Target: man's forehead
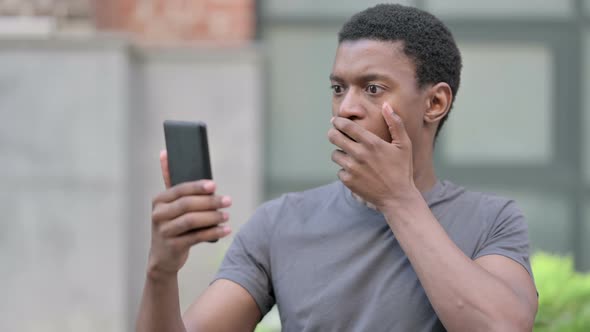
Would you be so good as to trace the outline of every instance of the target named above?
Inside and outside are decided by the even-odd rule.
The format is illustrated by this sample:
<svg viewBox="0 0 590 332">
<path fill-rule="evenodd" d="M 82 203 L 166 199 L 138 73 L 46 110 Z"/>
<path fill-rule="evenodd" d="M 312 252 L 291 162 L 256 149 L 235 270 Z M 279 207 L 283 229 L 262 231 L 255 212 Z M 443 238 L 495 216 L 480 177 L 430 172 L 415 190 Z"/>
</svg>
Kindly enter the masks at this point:
<svg viewBox="0 0 590 332">
<path fill-rule="evenodd" d="M 392 42 L 375 40 L 362 39 L 353 41 L 344 41 L 340 43 L 337 49 L 332 71 L 332 75 L 336 76 L 345 75 L 348 73 L 358 73 L 388 76 L 392 71 L 405 70 L 414 70 L 414 64 L 407 55 L 403 52 L 403 43 L 399 41 Z"/>
<path fill-rule="evenodd" d="M 374 56 L 378 55 L 387 56 L 392 56 L 396 57 L 400 55 L 405 56 L 403 49 L 404 45 L 403 41 L 387 41 L 368 39 L 361 39 L 357 40 L 346 40 L 339 43 L 336 53 L 336 55 L 357 55 Z"/>
</svg>

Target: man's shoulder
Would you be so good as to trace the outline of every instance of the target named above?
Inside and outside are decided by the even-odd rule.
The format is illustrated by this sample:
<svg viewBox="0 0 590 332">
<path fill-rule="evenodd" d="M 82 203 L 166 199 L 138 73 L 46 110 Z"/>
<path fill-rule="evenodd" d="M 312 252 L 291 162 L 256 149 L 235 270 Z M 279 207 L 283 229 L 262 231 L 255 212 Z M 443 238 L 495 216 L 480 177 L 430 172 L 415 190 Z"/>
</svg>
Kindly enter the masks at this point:
<svg viewBox="0 0 590 332">
<path fill-rule="evenodd" d="M 242 237 L 258 233 L 265 234 L 268 236 L 274 235 L 278 224 L 289 227 L 280 227 L 284 231 L 301 224 L 317 215 L 320 210 L 329 206 L 330 200 L 338 199 L 341 195 L 342 189 L 337 182 L 297 192 L 291 192 L 285 193 L 278 197 L 265 202 L 259 206 L 249 220 L 245 223 L 240 232 Z"/>
<path fill-rule="evenodd" d="M 443 188 L 434 199 L 436 203 L 454 202 L 459 208 L 470 209 L 476 209 L 481 213 L 486 215 L 492 219 L 496 218 L 501 214 L 522 214 L 516 202 L 513 198 L 491 191 L 486 191 L 472 190 L 447 180 L 441 182 L 441 188 Z"/>
<path fill-rule="evenodd" d="M 300 191 L 287 192 L 278 197 L 265 202 L 261 206 L 262 209 L 275 210 L 279 208 L 288 206 L 291 207 L 298 207 L 310 205 L 324 204 L 328 200 L 335 198 L 342 189 L 338 181 L 337 181 L 317 187 L 316 187 Z"/>
<path fill-rule="evenodd" d="M 489 191 L 480 191 L 470 190 L 444 180 L 445 193 L 440 196 L 439 203 L 431 207 L 433 213 L 452 239 L 468 257 L 475 258 L 484 253 L 498 253 L 502 251 L 492 250 L 492 244 L 500 238 L 508 238 L 509 243 L 527 243 L 526 232 L 527 228 L 526 219 L 514 200 L 506 196 Z"/>
</svg>

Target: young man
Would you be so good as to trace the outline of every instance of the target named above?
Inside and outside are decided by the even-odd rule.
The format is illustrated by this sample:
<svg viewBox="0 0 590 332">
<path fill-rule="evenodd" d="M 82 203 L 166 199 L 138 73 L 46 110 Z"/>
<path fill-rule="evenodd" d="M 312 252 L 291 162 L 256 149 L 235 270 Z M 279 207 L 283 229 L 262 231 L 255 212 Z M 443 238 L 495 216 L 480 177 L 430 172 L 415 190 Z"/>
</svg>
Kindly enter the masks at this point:
<svg viewBox="0 0 590 332">
<path fill-rule="evenodd" d="M 523 216 L 513 202 L 502 198 L 468 191 L 449 182 L 437 180 L 433 166 L 434 141 L 452 106 L 460 81 L 461 57 L 451 34 L 438 19 L 420 10 L 396 5 L 379 5 L 353 16 L 340 31 L 339 44 L 330 78 L 333 92 L 332 123 L 328 138 L 336 147 L 331 159 L 341 167 L 337 182 L 300 193 L 292 193 L 262 205 L 236 236 L 213 283 L 181 318 L 178 300 L 177 272 L 186 261 L 190 245 L 227 236 L 227 214 L 217 210 L 231 205 L 229 197 L 215 195 L 215 184 L 209 181 L 182 184 L 166 190 L 154 199 L 152 244 L 144 293 L 137 331 L 251 331 L 274 304 L 278 305 L 284 331 L 531 331 L 537 307 L 537 298 L 529 263 L 527 228 Z M 165 153 L 161 157 L 164 176 L 168 179 Z M 218 226 L 205 230 L 194 230 L 207 226 Z"/>
</svg>

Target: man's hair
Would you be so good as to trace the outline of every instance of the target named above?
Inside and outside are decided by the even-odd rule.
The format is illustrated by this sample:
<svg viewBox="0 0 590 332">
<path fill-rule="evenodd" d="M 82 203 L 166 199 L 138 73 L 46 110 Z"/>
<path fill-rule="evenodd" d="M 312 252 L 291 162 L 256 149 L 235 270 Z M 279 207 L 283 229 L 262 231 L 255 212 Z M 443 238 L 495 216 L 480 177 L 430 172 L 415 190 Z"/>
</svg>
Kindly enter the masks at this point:
<svg viewBox="0 0 590 332">
<path fill-rule="evenodd" d="M 421 10 L 396 4 L 382 4 L 367 9 L 351 17 L 343 26 L 338 35 L 338 42 L 355 41 L 363 39 L 395 42 L 400 40 L 403 44 L 403 52 L 414 62 L 416 69 L 416 79 L 419 88 L 444 81 L 450 86 L 453 96 L 452 106 L 459 88 L 462 63 L 460 52 L 451 33 L 445 25 L 433 15 Z M 444 123 L 448 117 L 448 113 L 441 120 L 437 129 L 435 137 L 437 137 Z"/>
</svg>

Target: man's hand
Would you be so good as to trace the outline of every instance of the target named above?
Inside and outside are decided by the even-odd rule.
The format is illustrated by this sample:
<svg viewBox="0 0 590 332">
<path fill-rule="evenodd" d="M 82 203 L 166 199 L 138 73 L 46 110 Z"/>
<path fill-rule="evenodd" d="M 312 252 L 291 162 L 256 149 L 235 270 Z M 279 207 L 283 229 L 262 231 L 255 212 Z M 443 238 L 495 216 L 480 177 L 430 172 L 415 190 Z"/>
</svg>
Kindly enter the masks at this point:
<svg viewBox="0 0 590 332">
<path fill-rule="evenodd" d="M 332 152 L 332 160 L 343 168 L 338 173 L 339 179 L 352 191 L 368 202 L 373 204 L 381 211 L 391 202 L 395 200 L 402 200 L 416 191 L 413 178 L 412 153 L 412 145 L 401 118 L 394 112 L 389 104 L 384 103 L 382 110 L 382 115 L 389 128 L 392 139 L 389 143 L 349 119 L 340 117 L 333 118 L 332 122 L 333 126 L 328 133 L 329 141 L 340 149 Z"/>
<path fill-rule="evenodd" d="M 166 151 L 161 151 L 160 158 L 162 172 L 167 189 L 154 198 L 152 206 L 152 238 L 148 266 L 148 274 L 153 277 L 168 276 L 174 276 L 186 262 L 190 247 L 200 242 L 213 241 L 228 235 L 231 231 L 229 227 L 221 224 L 228 221 L 228 214 L 218 209 L 229 207 L 231 203 L 231 198 L 227 196 L 220 196 L 214 195 L 215 189 L 215 182 L 207 180 L 183 183 L 170 188 L 170 179 Z"/>
<path fill-rule="evenodd" d="M 174 332 L 199 331 L 253 331 L 256 325 L 260 321 L 261 315 L 255 300 L 242 286 L 226 279 L 217 280 L 207 289 L 189 309 L 183 320 L 179 299 L 178 272 L 187 261 L 190 247 L 200 242 L 216 240 L 229 234 L 230 228 L 222 224 L 228 220 L 228 214 L 218 210 L 231 205 L 231 199 L 226 196 L 216 196 L 214 181 L 206 180 L 180 184 L 171 188 L 166 150 L 160 153 L 160 159 L 166 190 L 158 195 L 153 201 L 152 222 L 152 240 L 148 265 L 148 271 L 137 320 L 136 331 L 141 332 L 167 331 Z"/>
</svg>

